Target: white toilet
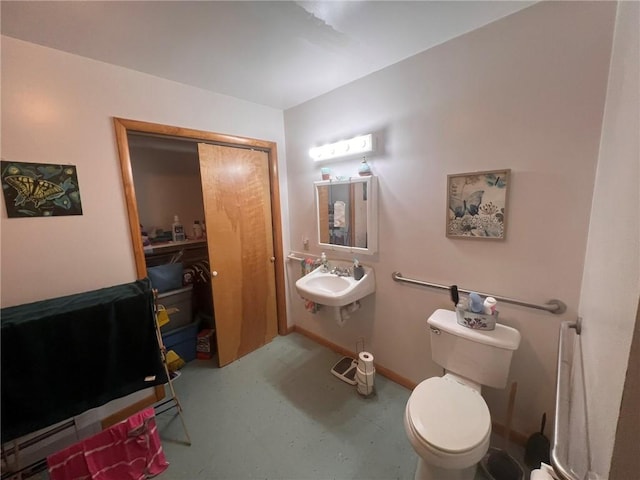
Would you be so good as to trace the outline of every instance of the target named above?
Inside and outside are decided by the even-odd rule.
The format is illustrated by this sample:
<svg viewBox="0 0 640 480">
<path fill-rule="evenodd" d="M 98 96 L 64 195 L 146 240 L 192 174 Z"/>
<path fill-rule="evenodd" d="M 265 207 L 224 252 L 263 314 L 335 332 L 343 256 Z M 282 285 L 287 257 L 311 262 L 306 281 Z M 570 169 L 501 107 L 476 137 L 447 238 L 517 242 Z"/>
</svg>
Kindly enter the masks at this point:
<svg viewBox="0 0 640 480">
<path fill-rule="evenodd" d="M 446 370 L 442 377 L 432 377 L 420 383 L 411 394 L 405 410 L 404 424 L 409 440 L 419 457 L 415 476 L 415 480 L 473 480 L 478 463 L 488 451 L 491 431 L 491 420 L 488 408 L 481 394 L 481 385 L 499 388 L 505 388 L 513 352 L 518 348 L 521 336 L 518 330 L 498 323 L 492 331 L 470 329 L 457 323 L 456 312 L 439 308 L 429 318 L 432 359 Z"/>
</svg>

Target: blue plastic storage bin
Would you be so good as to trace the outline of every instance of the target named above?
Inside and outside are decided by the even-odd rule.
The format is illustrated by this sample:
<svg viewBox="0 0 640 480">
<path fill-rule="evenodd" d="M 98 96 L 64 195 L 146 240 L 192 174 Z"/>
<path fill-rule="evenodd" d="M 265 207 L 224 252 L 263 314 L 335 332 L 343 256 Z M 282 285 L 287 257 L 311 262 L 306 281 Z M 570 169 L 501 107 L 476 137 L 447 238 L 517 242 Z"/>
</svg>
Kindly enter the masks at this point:
<svg viewBox="0 0 640 480">
<path fill-rule="evenodd" d="M 183 263 L 174 263 L 172 264 L 165 264 L 147 268 L 147 274 L 151 282 L 153 288 L 158 290 L 158 293 L 161 293 L 182 288 L 183 284 Z"/>
<path fill-rule="evenodd" d="M 176 353 L 186 362 L 193 361 L 196 357 L 196 352 L 197 336 L 198 326 L 196 322 L 190 324 L 162 334 L 162 339 L 167 351 L 172 350 Z"/>
</svg>

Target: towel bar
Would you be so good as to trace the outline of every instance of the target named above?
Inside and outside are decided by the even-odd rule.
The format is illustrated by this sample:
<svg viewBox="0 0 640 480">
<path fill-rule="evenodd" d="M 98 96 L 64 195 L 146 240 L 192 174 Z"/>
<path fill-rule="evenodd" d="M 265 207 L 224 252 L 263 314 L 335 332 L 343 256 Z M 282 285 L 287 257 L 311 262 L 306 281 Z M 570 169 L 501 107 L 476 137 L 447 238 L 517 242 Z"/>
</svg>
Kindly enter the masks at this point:
<svg viewBox="0 0 640 480">
<path fill-rule="evenodd" d="M 562 449 L 566 455 L 567 439 L 566 435 L 569 427 L 569 419 L 571 368 L 571 359 L 567 357 L 564 346 L 569 329 L 575 329 L 578 336 L 581 331 L 581 320 L 579 317 L 577 322 L 565 321 L 561 323 L 558 347 L 557 374 L 556 387 L 556 398 L 555 405 L 556 413 L 554 423 L 554 436 L 551 453 L 551 462 L 555 472 L 565 480 L 581 480 L 564 462 L 561 452 Z M 587 450 L 587 458 L 589 458 L 589 453 Z"/>
<path fill-rule="evenodd" d="M 288 260 L 301 262 L 305 260 L 307 258 L 321 258 L 317 255 L 313 254 L 309 254 L 292 251 L 288 254 L 287 258 Z"/>
</svg>

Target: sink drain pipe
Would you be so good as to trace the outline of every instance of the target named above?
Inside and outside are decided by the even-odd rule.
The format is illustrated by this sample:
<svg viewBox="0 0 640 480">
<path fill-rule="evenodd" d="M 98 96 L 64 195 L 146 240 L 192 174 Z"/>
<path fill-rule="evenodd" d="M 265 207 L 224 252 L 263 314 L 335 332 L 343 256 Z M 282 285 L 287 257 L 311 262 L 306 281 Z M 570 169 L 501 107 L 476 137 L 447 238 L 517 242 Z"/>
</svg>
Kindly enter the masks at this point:
<svg viewBox="0 0 640 480">
<path fill-rule="evenodd" d="M 346 322 L 346 320 L 350 318 L 350 314 L 356 311 L 360 308 L 360 304 L 359 300 L 349 304 L 345 306 L 339 307 L 334 307 L 334 314 L 338 325 L 343 327 Z"/>
</svg>

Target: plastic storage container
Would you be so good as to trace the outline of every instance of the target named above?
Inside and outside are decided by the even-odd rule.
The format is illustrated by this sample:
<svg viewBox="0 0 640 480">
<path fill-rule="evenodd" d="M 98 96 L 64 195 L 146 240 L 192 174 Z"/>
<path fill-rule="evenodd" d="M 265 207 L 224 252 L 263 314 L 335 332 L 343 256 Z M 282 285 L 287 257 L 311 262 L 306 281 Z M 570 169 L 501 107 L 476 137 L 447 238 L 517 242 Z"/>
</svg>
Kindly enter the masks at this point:
<svg viewBox="0 0 640 480">
<path fill-rule="evenodd" d="M 181 288 L 183 284 L 183 263 L 170 263 L 147 268 L 147 274 L 151 282 L 153 288 L 158 290 L 158 293 L 161 293 Z"/>
<path fill-rule="evenodd" d="M 470 311 L 463 307 L 458 306 L 456 309 L 457 319 L 457 323 L 471 329 L 484 330 L 494 330 L 499 312 L 495 310 L 493 314 L 475 313 Z"/>
<path fill-rule="evenodd" d="M 196 357 L 196 349 L 198 326 L 196 322 L 162 334 L 162 339 L 167 351 L 172 350 L 176 353 L 186 362 L 193 361 Z"/>
<path fill-rule="evenodd" d="M 161 332 L 165 333 L 190 324 L 193 320 L 193 286 L 190 285 L 183 288 L 168 291 L 158 294 L 158 304 L 164 306 L 167 311 L 171 312 L 169 316 L 169 322 L 161 327 Z"/>
</svg>

